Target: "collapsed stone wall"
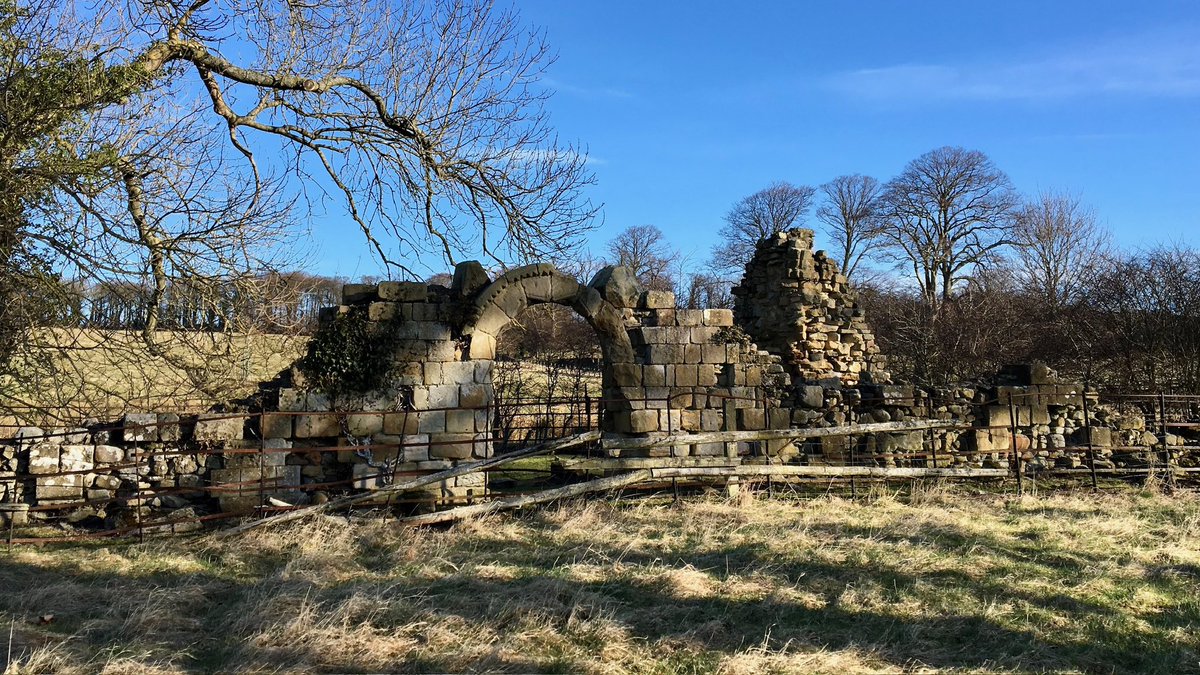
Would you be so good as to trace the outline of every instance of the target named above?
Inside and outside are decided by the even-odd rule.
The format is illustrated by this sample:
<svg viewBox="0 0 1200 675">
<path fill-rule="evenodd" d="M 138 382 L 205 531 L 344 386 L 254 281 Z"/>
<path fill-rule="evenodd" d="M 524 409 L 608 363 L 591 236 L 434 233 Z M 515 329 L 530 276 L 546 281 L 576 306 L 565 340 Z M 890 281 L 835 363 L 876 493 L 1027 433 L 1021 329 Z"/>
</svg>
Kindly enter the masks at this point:
<svg viewBox="0 0 1200 675">
<path fill-rule="evenodd" d="M 885 368 L 885 361 L 847 279 L 823 251 L 813 251 L 813 231 L 805 229 L 793 229 L 760 241 L 739 285 L 734 288 L 736 321 L 760 347 L 779 357 L 796 384 L 854 385 L 860 383 L 888 383 L 890 377 Z"/>
<path fill-rule="evenodd" d="M 898 467 L 1003 467 L 1014 444 L 1029 468 L 1078 468 L 1081 446 L 1092 445 L 1098 468 L 1140 467 L 1158 460 L 1154 446 L 1163 440 L 1146 430 L 1145 415 L 1123 414 L 1090 401 L 1090 425 L 1085 424 L 1082 386 L 1060 380 L 1046 368 L 1010 369 L 993 384 L 930 389 L 892 383 L 869 326 L 844 276 L 821 251 L 812 252 L 812 232 L 798 229 L 760 243 L 738 289 L 735 311 L 677 309 L 673 294 L 642 289 L 628 269 L 607 267 L 586 285 L 545 264 L 516 268 L 492 281 L 478 263 L 459 264 L 450 287 L 410 282 L 346 285 L 342 304 L 322 313 L 326 326 L 354 317 L 387 333 L 391 352 L 377 367 L 388 376 L 380 387 L 351 394 L 321 391 L 294 368 L 278 381 L 264 385 L 264 395 L 247 415 L 130 414 L 114 429 L 99 423 L 76 429 L 18 429 L 0 442 L 0 498 L 9 504 L 36 506 L 37 513 L 81 519 L 98 518 L 117 526 L 152 513 L 241 512 L 261 506 L 265 497 L 292 504 L 324 499 L 329 491 L 379 488 L 401 476 L 431 472 L 491 456 L 496 394 L 493 379 L 497 336 L 530 305 L 551 302 L 573 308 L 596 330 L 603 356 L 601 429 L 607 437 L 670 435 L 684 438 L 668 447 L 631 452 L 607 451 L 608 456 L 727 456 L 738 461 Z M 970 429 L 882 433 L 801 442 L 686 443 L 686 434 L 940 418 Z M 489 490 L 485 476 L 473 473 L 427 487 L 420 498 L 443 502 L 472 500 Z M 1176 465 L 1200 465 L 1200 438 L 1182 433 L 1165 436 Z"/>
</svg>

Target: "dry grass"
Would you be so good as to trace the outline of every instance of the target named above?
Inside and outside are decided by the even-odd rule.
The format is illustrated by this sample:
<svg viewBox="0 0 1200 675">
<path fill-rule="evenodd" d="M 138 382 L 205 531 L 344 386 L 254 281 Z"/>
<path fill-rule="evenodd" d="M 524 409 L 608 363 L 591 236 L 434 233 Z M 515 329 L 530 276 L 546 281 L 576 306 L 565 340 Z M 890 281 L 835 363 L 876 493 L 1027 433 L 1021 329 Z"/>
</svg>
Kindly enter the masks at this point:
<svg viewBox="0 0 1200 675">
<path fill-rule="evenodd" d="M 969 496 L 935 488 L 902 500 L 883 490 L 856 502 L 833 497 L 804 501 L 702 498 L 675 505 L 658 501 L 573 503 L 517 517 L 501 516 L 434 531 L 408 531 L 382 521 L 355 522 L 334 518 L 221 543 L 208 538 L 95 548 L 21 549 L 3 561 L 2 617 L 15 621 L 11 672 L 433 672 L 746 673 L 943 671 L 1182 672 L 1200 668 L 1200 497 L 1146 493 L 1056 494 L 1024 499 Z M 34 625 L 43 614 L 54 614 L 53 623 Z"/>
<path fill-rule="evenodd" d="M 160 347 L 171 359 L 153 356 L 138 333 L 126 331 L 62 329 L 46 329 L 33 335 L 13 364 L 18 374 L 0 381 L 1 405 L 18 409 L 31 407 L 69 416 L 75 411 L 86 416 L 104 411 L 204 409 L 213 403 L 242 397 L 254 391 L 258 382 L 270 379 L 301 356 L 310 338 L 302 336 L 161 331 L 155 335 Z"/>
</svg>

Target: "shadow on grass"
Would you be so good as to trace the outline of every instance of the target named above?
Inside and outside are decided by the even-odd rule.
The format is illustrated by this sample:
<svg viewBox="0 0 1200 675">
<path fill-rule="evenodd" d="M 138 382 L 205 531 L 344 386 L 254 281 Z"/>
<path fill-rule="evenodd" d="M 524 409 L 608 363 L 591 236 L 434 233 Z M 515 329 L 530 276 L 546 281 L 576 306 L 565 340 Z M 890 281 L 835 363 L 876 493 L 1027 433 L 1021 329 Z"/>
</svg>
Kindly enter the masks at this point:
<svg viewBox="0 0 1200 675">
<path fill-rule="evenodd" d="M 410 632 L 438 622 L 457 627 L 467 640 L 486 630 L 508 646 L 466 658 L 418 644 L 386 670 L 400 672 L 578 672 L 607 645 L 605 626 L 618 628 L 626 640 L 663 658 L 657 672 L 710 672 L 722 658 L 758 645 L 795 652 L 853 649 L 898 668 L 1059 670 L 1076 669 L 1091 672 L 1195 672 L 1200 603 L 1184 603 L 1177 612 L 1141 613 L 1129 606 L 1126 617 L 1113 615 L 1121 608 L 1071 595 L 1070 584 L 1087 580 L 1103 562 L 1087 552 L 1049 553 L 1032 541 L 986 536 L 949 526 L 928 526 L 917 536 L 844 525 L 812 525 L 809 529 L 844 540 L 860 537 L 885 546 L 930 548 L 943 557 L 986 555 L 1017 572 L 1063 587 L 1062 591 L 1033 592 L 1014 587 L 997 576 L 954 569 L 922 569 L 897 558 L 844 565 L 780 554 L 764 544 L 717 545 L 703 551 L 678 553 L 650 543 L 639 549 L 560 539 L 547 524 L 532 524 L 528 541 L 491 540 L 481 535 L 456 540 L 441 554 L 462 571 L 435 577 L 410 576 L 379 547 L 362 546 L 355 563 L 368 573 L 330 584 L 288 577 L 289 553 L 243 552 L 207 561 L 214 570 L 235 561 L 242 571 L 237 578 L 212 572 L 117 574 L 62 563 L 49 569 L 0 558 L 0 585 L 23 592 L 0 595 L 0 609 L 21 620 L 52 612 L 55 623 L 21 632 L 47 643 L 59 638 L 83 660 L 105 652 L 127 654 L 150 661 L 175 659 L 176 666 L 200 673 L 243 668 L 340 672 L 378 670 L 352 649 L 333 652 L 320 642 L 284 639 L 264 642 L 234 631 L 234 618 L 265 611 L 261 599 L 281 592 L 325 613 L 357 596 L 369 598 L 387 611 L 371 611 L 357 619 L 386 634 Z M 769 577 L 813 600 L 801 602 L 792 594 L 680 594 L 669 584 L 672 571 L 700 570 L 720 584 Z M 1195 567 L 1160 568 L 1149 581 L 1177 597 L 1195 597 L 1199 589 Z M 552 645 L 522 654 L 518 636 L 535 624 L 564 639 L 572 649 Z M 471 568 L 491 559 L 521 570 L 514 579 L 479 578 Z M 575 579 L 563 566 L 586 561 L 612 572 L 596 580 Z M 1000 619 L 976 608 L 990 606 L 1027 607 L 1028 623 Z M 146 608 L 157 603 L 170 615 L 158 620 Z M 285 623 L 288 616 L 266 616 L 260 626 Z M 873 600 L 865 602 L 846 597 L 870 589 Z"/>
</svg>

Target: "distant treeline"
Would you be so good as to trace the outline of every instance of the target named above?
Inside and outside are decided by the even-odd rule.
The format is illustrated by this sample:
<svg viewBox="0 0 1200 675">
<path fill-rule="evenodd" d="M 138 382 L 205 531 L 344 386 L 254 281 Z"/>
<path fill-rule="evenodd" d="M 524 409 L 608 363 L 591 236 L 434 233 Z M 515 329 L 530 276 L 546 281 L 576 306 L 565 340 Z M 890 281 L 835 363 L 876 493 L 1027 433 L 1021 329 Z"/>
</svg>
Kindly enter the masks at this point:
<svg viewBox="0 0 1200 675">
<path fill-rule="evenodd" d="M 190 280 L 176 280 L 165 288 L 158 305 L 158 328 L 166 330 L 200 330 L 205 331 L 254 330 L 270 332 L 310 332 L 316 328 L 319 309 L 339 303 L 345 278 L 326 277 L 300 272 L 285 272 L 240 279 L 206 280 L 202 283 Z M 58 296 L 40 305 L 48 312 L 43 325 L 120 330 L 140 330 L 145 327 L 154 294 L 152 286 L 127 282 L 88 282 L 64 281 L 57 288 Z"/>
</svg>

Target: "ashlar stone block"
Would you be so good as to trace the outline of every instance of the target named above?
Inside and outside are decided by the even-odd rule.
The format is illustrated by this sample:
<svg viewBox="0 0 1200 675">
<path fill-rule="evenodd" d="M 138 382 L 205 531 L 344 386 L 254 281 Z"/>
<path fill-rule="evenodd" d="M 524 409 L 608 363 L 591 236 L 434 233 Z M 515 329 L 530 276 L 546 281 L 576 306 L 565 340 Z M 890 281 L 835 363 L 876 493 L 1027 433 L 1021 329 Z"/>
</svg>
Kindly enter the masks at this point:
<svg viewBox="0 0 1200 675">
<path fill-rule="evenodd" d="M 215 441 L 238 440 L 243 438 L 244 417 L 227 414 L 199 414 L 194 429 L 194 439 L 198 441 Z"/>
</svg>

